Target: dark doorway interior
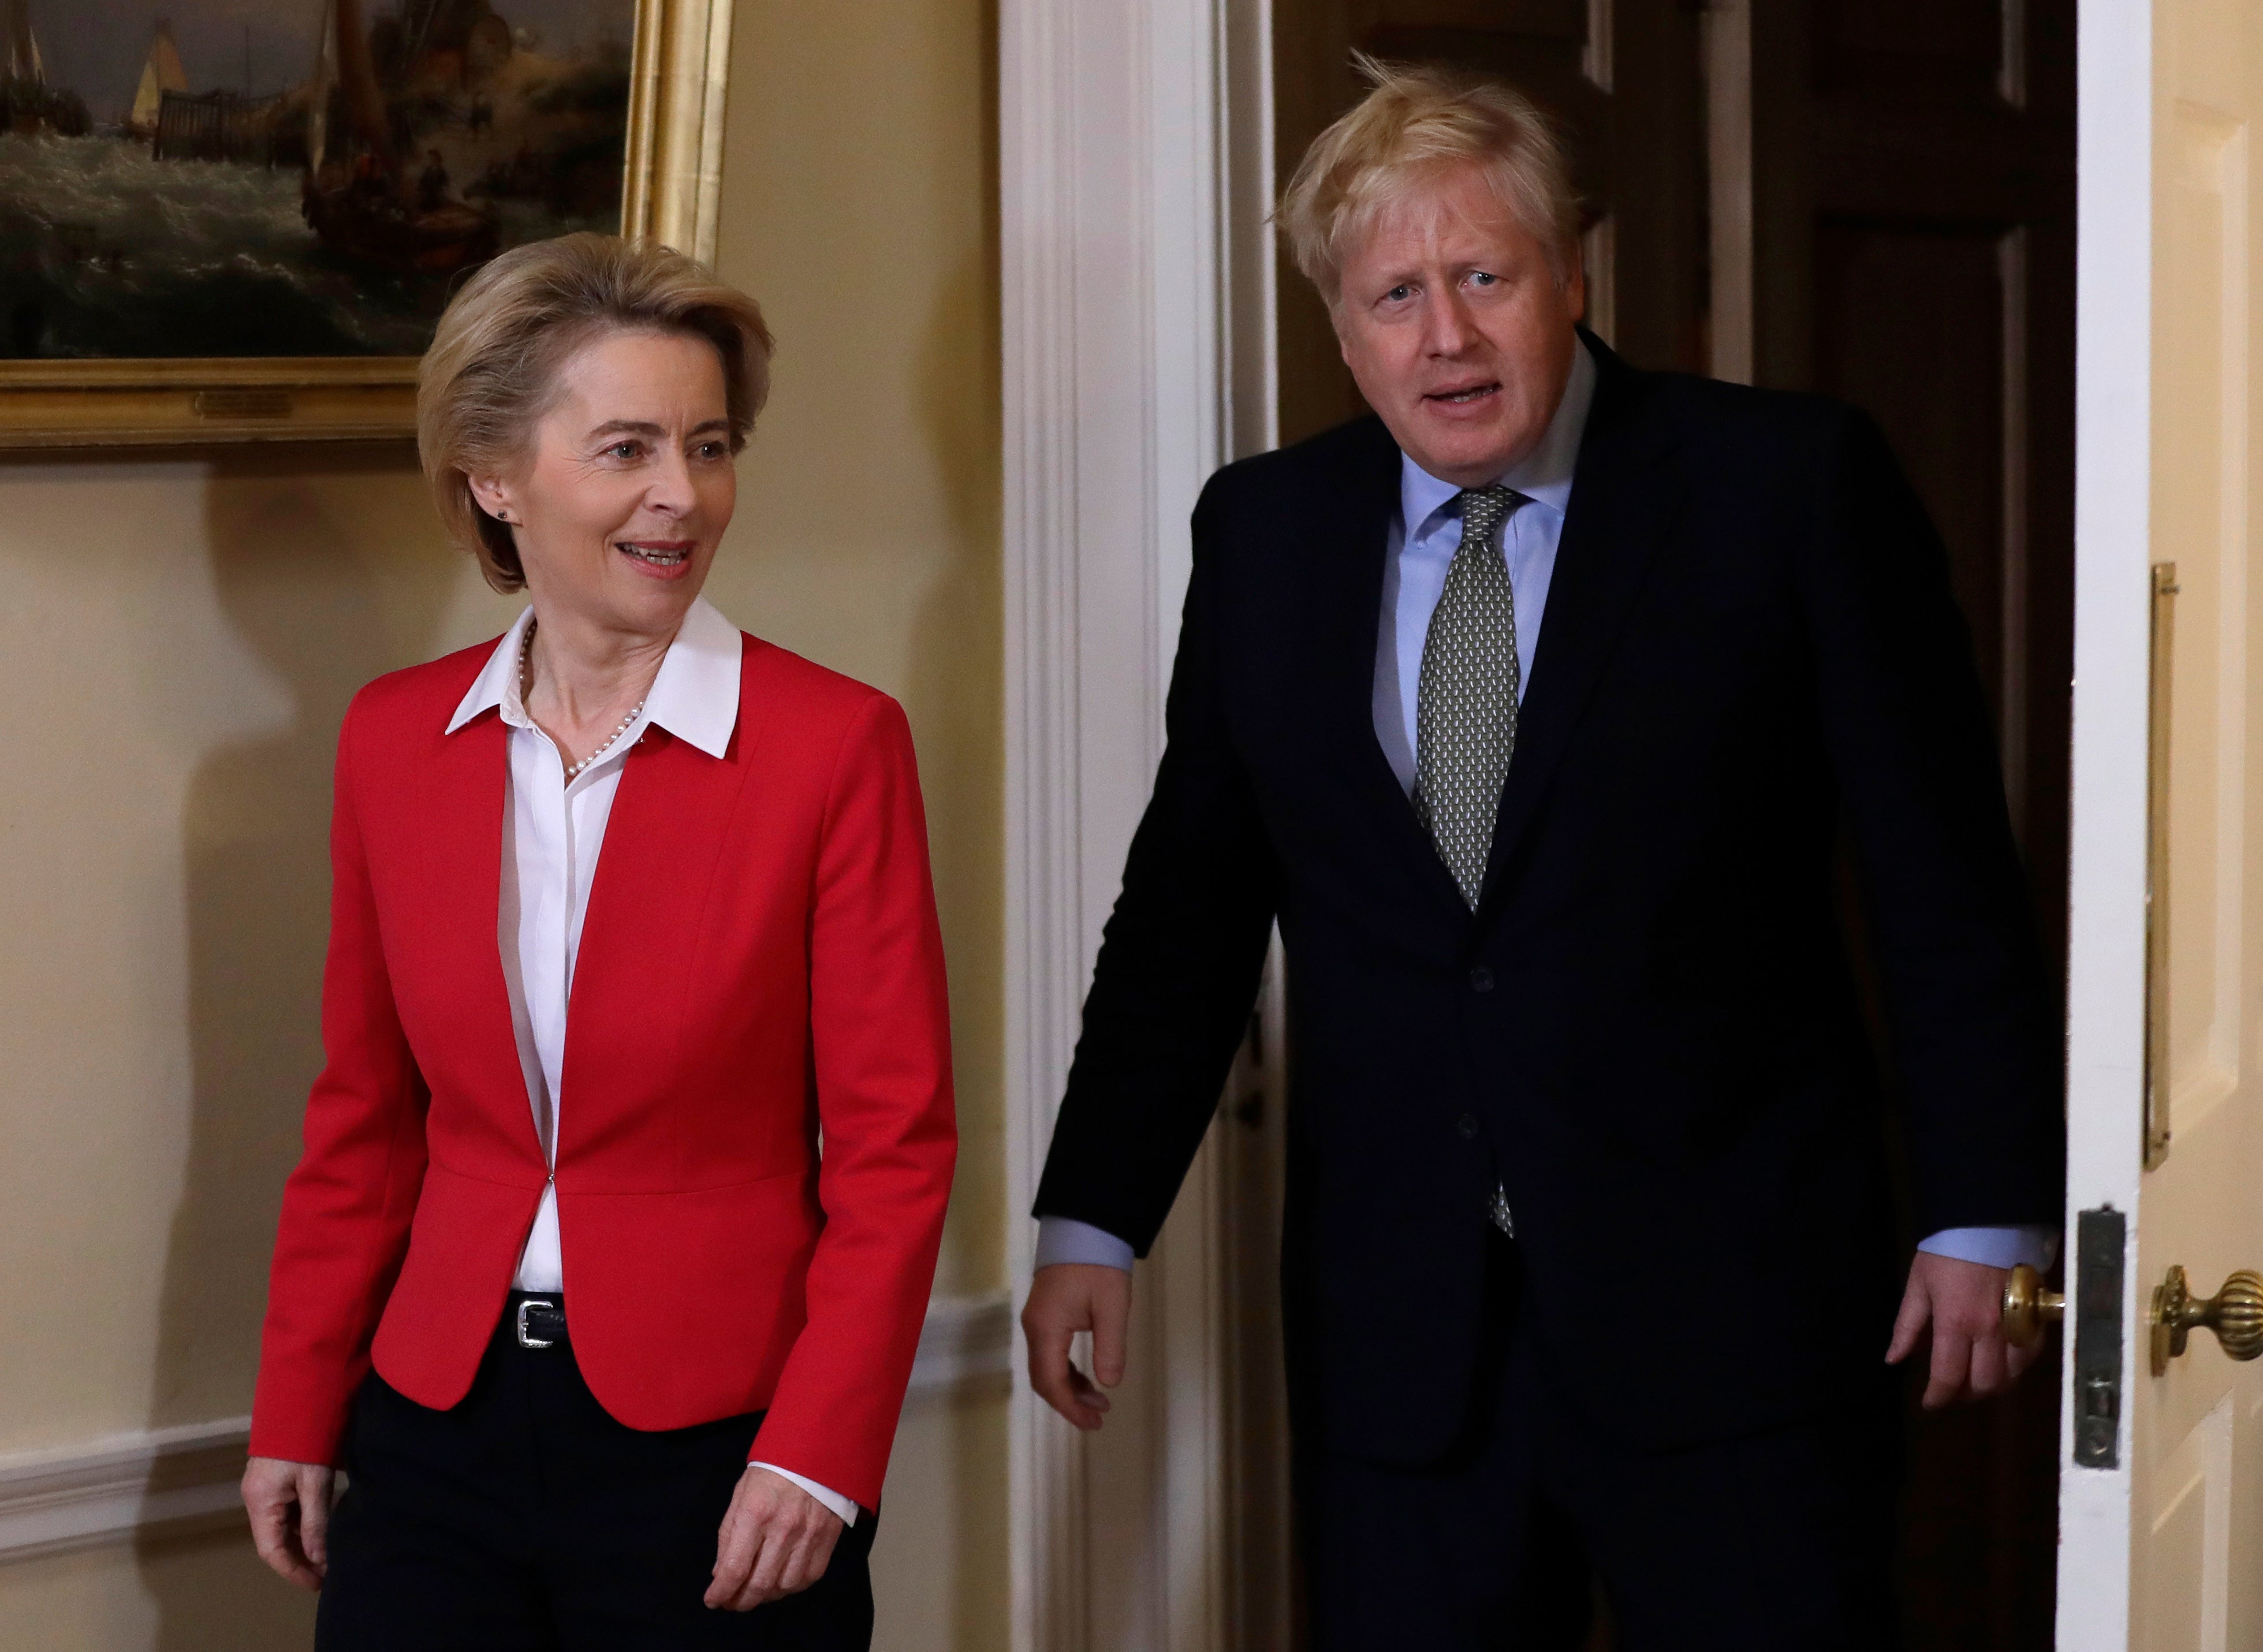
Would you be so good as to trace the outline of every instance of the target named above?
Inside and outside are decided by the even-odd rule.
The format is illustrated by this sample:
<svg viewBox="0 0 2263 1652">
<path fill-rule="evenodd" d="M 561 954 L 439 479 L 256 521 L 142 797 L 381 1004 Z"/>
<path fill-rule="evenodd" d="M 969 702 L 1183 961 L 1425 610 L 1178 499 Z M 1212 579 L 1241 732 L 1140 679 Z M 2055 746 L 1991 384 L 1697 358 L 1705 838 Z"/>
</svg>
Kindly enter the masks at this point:
<svg viewBox="0 0 2263 1652">
<path fill-rule="evenodd" d="M 1839 395 L 1869 409 L 1883 424 L 1940 525 L 1996 712 L 2009 797 L 2047 946 L 2063 970 L 2065 941 L 2073 495 L 2074 19 L 2070 0 L 1275 0 L 1277 148 L 1284 175 L 1319 129 L 1359 94 L 1348 52 L 1457 64 L 1510 80 L 1552 110 L 1570 133 L 1590 213 L 1591 307 L 1598 330 L 1631 361 Z M 1910 1646 L 1931 1652 L 2044 1652 L 2053 1642 L 2058 1385 L 2053 1351 L 2008 1399 L 1928 1418 L 1913 1412 L 1900 1562 Z M 1361 410 L 1318 298 L 1283 261 L 1280 309 L 1282 435 L 1292 442 Z"/>
</svg>

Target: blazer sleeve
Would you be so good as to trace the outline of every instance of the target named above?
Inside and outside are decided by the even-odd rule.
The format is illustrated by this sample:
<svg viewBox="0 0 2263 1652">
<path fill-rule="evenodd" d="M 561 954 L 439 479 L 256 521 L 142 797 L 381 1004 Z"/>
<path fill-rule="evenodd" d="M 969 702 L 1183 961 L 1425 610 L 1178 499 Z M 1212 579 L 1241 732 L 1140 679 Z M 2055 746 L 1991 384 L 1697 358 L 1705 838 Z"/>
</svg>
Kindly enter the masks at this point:
<svg viewBox="0 0 2263 1652">
<path fill-rule="evenodd" d="M 931 885 L 927 833 L 909 729 L 896 703 L 876 694 L 857 713 L 836 761 L 815 874 L 809 939 L 813 1080 L 823 1143 L 818 1188 L 825 1221 L 806 1273 L 807 1319 L 790 1353 L 752 1455 L 835 1490 L 869 1509 L 877 1506 L 932 1286 L 957 1151 L 944 961 Z"/>
<path fill-rule="evenodd" d="M 2064 1131 L 2059 1064 L 2046 980 L 1970 639 L 1950 589 L 1945 549 L 1878 429 L 1864 415 L 1844 413 L 1826 470 L 1802 589 L 1812 628 L 1823 731 L 1861 874 L 1865 922 L 1885 999 L 1896 1084 L 1904 1110 L 1919 1233 L 1990 1224 L 2058 1224 L 2062 1205 Z"/>
<path fill-rule="evenodd" d="M 1121 892 L 1104 930 L 1080 1037 L 1034 1207 L 1035 1216 L 1074 1217 L 1127 1241 L 1141 1257 L 1149 1252 L 1214 1114 L 1254 1003 L 1278 899 L 1276 861 L 1245 770 L 1230 741 L 1220 690 L 1219 583 L 1224 511 L 1215 478 L 1195 510 L 1193 564 L 1166 714 L 1167 743 L 1150 802 L 1129 849 Z"/>
<path fill-rule="evenodd" d="M 397 1015 L 357 812 L 356 746 L 366 738 L 367 711 L 358 698 L 340 732 L 331 836 L 333 894 L 321 1016 L 326 1066 L 312 1088 L 304 1121 L 302 1157 L 286 1184 L 271 1277 L 249 1444 L 254 1454 L 309 1462 L 336 1464 L 353 1394 L 366 1373 L 377 1322 L 401 1265 L 426 1164 L 424 1122 L 430 1097 Z"/>
</svg>

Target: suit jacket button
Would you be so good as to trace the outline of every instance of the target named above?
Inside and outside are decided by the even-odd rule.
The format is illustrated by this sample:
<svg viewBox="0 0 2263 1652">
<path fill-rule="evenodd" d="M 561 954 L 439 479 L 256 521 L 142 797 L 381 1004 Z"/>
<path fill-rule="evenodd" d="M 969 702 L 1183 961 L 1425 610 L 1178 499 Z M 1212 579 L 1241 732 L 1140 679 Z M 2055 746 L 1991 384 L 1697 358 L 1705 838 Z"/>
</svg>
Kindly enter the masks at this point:
<svg viewBox="0 0 2263 1652">
<path fill-rule="evenodd" d="M 1475 1140 L 1479 1132 L 1479 1122 L 1471 1114 L 1464 1113 L 1457 1121 L 1456 1129 L 1460 1136 L 1466 1141 Z"/>
<path fill-rule="evenodd" d="M 1469 982 L 1471 991 L 1478 992 L 1488 992 L 1493 989 L 1494 978 L 1488 967 L 1479 965 L 1470 970 Z"/>
</svg>

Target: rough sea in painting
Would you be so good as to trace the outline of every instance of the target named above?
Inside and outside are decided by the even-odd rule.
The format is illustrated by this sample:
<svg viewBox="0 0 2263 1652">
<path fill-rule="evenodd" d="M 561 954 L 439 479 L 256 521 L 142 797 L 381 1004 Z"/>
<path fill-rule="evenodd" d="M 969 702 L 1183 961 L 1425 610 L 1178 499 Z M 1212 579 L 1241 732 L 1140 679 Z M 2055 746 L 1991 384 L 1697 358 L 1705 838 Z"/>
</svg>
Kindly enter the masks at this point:
<svg viewBox="0 0 2263 1652">
<path fill-rule="evenodd" d="M 498 249 L 577 228 L 616 228 L 625 106 L 628 0 L 547 0 L 541 30 L 500 17 L 482 0 L 406 0 L 388 11 L 330 0 L 349 25 L 367 15 L 367 44 L 338 51 L 325 0 L 285 0 L 255 62 L 252 27 L 243 24 L 240 87 L 199 88 L 195 77 L 232 29 L 193 27 L 199 5 L 230 25 L 264 0 L 174 0 L 163 20 L 105 0 L 53 0 L 66 52 L 35 32 L 28 0 L 0 1 L 0 357 L 57 358 L 412 355 L 422 351 L 447 295 L 475 263 Z M 293 57 L 290 28 L 296 25 L 306 69 L 295 78 L 275 72 Z M 139 81 L 94 50 L 105 28 Z M 64 81 L 58 60 L 76 61 L 91 95 Z"/>
</svg>

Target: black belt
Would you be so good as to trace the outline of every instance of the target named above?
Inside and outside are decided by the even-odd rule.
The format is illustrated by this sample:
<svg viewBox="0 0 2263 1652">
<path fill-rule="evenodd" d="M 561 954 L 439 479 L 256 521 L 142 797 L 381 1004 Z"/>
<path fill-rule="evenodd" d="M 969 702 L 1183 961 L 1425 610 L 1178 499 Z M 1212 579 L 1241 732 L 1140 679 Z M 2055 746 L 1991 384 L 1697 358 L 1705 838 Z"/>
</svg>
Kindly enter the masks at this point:
<svg viewBox="0 0 2263 1652">
<path fill-rule="evenodd" d="M 543 1350 L 568 1341 L 565 1310 L 559 1298 L 537 1295 L 520 1296 L 514 1293 L 515 1305 L 509 1312 L 518 1347 Z"/>
</svg>

